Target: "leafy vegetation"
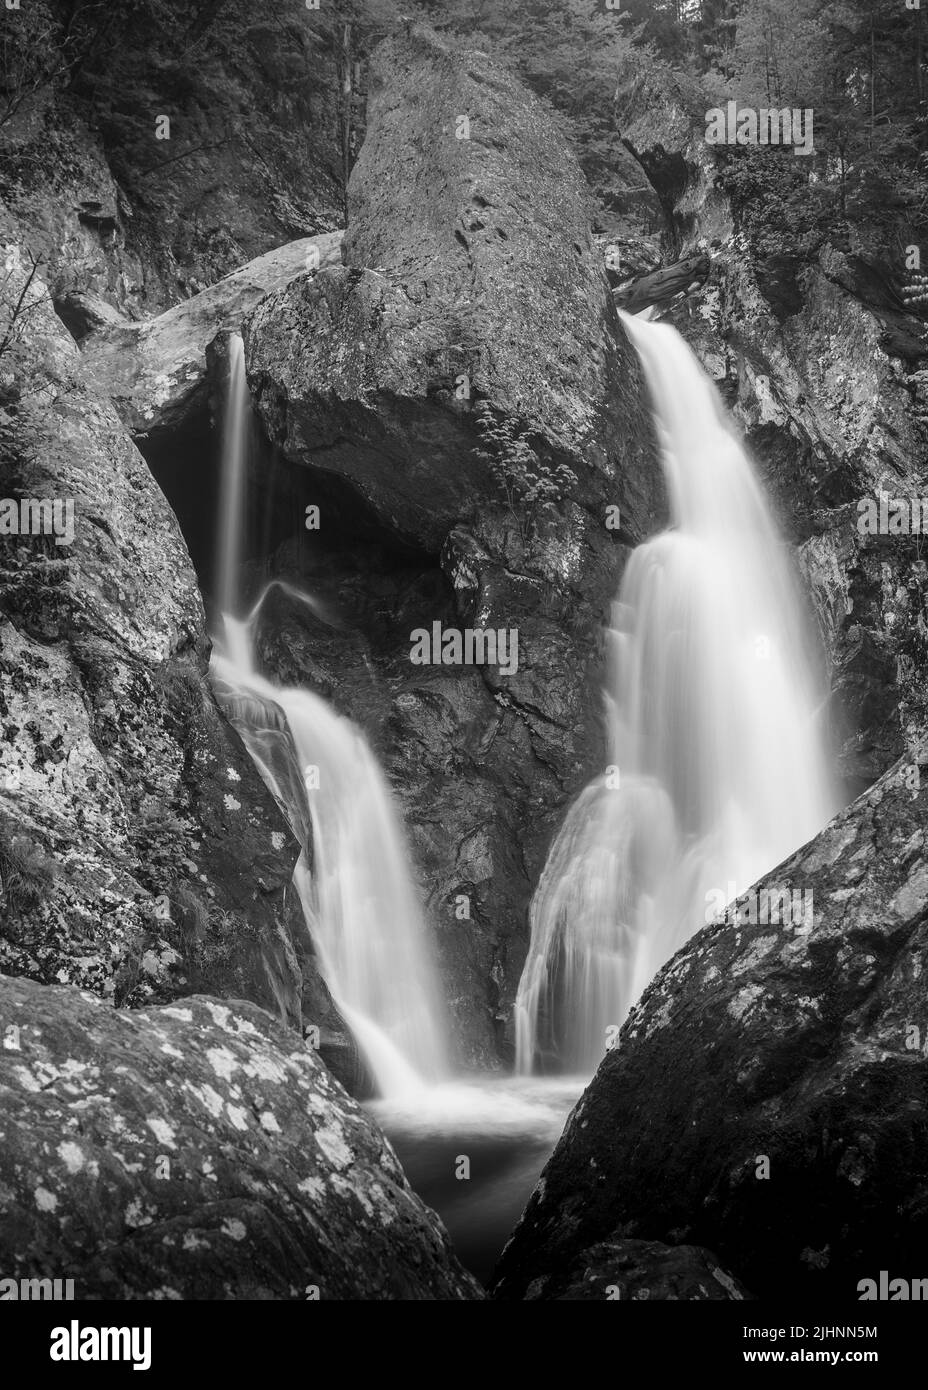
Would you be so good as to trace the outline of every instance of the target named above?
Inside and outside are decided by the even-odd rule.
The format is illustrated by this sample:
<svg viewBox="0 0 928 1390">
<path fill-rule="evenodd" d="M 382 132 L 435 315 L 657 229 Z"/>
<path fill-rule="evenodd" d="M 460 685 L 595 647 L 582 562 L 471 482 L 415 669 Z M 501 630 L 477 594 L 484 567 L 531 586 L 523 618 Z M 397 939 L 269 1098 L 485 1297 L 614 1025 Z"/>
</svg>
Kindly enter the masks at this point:
<svg viewBox="0 0 928 1390">
<path fill-rule="evenodd" d="M 0 903 L 5 911 L 13 915 L 29 912 L 39 907 L 50 895 L 58 870 L 57 862 L 36 842 L 26 835 L 14 835 L 0 841 Z"/>
<path fill-rule="evenodd" d="M 564 463 L 551 464 L 540 458 L 531 446 L 528 427 L 508 415 L 498 419 L 487 402 L 481 401 L 475 406 L 474 415 L 481 442 L 476 455 L 487 463 L 490 473 L 505 499 L 508 509 L 518 525 L 520 537 L 527 544 L 530 524 L 547 510 L 555 511 L 566 492 L 577 480 L 572 470 Z"/>
<path fill-rule="evenodd" d="M 928 116 L 923 8 L 908 9 L 901 0 L 624 0 L 615 11 L 589 0 L 532 0 L 514 7 L 499 0 L 419 0 L 436 24 L 477 39 L 516 65 L 527 80 L 565 114 L 592 182 L 621 156 L 621 133 L 631 111 L 647 106 L 640 94 L 672 93 L 699 133 L 707 110 L 733 99 L 740 107 L 813 110 L 814 155 L 800 159 L 789 150 L 749 146 L 719 147 L 723 180 L 740 223 L 759 255 L 804 260 L 814 256 L 826 240 L 841 248 L 865 248 L 885 257 L 904 280 L 906 247 L 925 244 L 928 220 Z"/>
</svg>

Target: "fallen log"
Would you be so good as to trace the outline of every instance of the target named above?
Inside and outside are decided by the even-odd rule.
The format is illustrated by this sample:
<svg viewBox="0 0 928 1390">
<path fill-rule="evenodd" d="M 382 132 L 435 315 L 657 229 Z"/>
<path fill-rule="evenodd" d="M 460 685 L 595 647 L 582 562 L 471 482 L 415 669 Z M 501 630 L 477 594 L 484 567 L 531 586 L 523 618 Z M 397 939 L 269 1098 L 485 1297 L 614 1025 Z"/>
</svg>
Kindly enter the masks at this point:
<svg viewBox="0 0 928 1390">
<path fill-rule="evenodd" d="M 338 231 L 292 241 L 251 261 L 189 299 L 184 300 L 153 319 L 140 322 L 106 322 L 80 340 L 85 366 L 98 387 L 111 398 L 126 427 L 136 437 L 160 428 L 176 428 L 190 418 L 204 401 L 207 369 L 206 348 L 219 332 L 240 329 L 243 320 L 266 295 L 285 288 L 292 280 L 311 271 L 340 264 L 343 232 Z"/>
<path fill-rule="evenodd" d="M 679 295 L 701 286 L 708 277 L 711 269 L 711 260 L 706 254 L 697 254 L 633 280 L 628 284 L 613 290 L 613 296 L 618 307 L 629 313 L 638 313 L 650 306 L 665 307 Z"/>
</svg>

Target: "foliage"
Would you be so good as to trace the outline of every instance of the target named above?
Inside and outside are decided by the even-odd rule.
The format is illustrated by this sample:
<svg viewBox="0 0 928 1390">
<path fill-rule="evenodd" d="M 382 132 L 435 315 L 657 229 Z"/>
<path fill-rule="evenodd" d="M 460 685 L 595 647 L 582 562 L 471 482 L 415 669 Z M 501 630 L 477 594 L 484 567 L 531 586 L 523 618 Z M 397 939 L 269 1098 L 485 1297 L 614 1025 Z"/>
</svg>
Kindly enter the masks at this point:
<svg viewBox="0 0 928 1390">
<path fill-rule="evenodd" d="M 524 544 L 527 540 L 529 523 L 548 509 L 554 511 L 566 492 L 578 480 L 572 470 L 563 462 L 552 464 L 540 458 L 532 447 L 528 427 L 509 415 L 498 419 L 487 402 L 481 401 L 475 406 L 474 415 L 481 442 L 476 452 L 478 457 L 485 461 L 494 480 L 501 490 L 511 514 L 517 523 Z"/>
<path fill-rule="evenodd" d="M 332 127 L 329 142 L 334 176 L 344 188 L 364 131 L 363 65 L 377 39 L 419 18 L 508 62 L 561 113 L 591 183 L 608 189 L 624 155 L 620 139 L 629 114 L 645 111 L 641 93 L 672 96 L 699 129 L 707 108 L 734 99 L 741 105 L 810 108 L 814 113 L 815 154 L 802 160 L 789 153 L 736 147 L 719 155 L 736 216 L 762 255 L 814 256 L 825 238 L 838 245 L 867 241 L 899 262 L 901 249 L 924 240 L 928 226 L 928 103 L 925 88 L 924 8 L 909 9 L 899 0 L 622 0 L 617 9 L 597 0 L 324 0 L 316 11 L 290 0 L 191 0 L 180 6 L 173 0 L 32 0 L 22 11 L 5 14 L 0 45 L 0 126 L 43 86 L 65 87 L 100 133 L 118 180 L 133 198 L 145 198 L 147 176 L 202 149 L 193 112 L 182 149 L 152 154 L 152 102 L 199 88 L 218 56 L 255 43 L 256 58 L 273 42 L 281 115 L 305 99 L 315 103 L 313 115 Z M 234 103 L 223 141 L 249 143 L 248 121 L 236 121 Z M 306 95 L 306 73 L 315 74 L 318 90 Z"/>
<path fill-rule="evenodd" d="M 732 6 L 730 46 L 714 54 L 705 76 L 706 88 L 718 102 L 734 98 L 743 106 L 808 107 L 814 114 L 815 155 L 800 162 L 791 153 L 736 149 L 726 161 L 725 180 L 743 225 L 763 252 L 782 223 L 781 249 L 800 254 L 814 253 L 825 235 L 838 245 L 851 238 L 851 227 L 876 247 L 897 256 L 901 246 L 924 236 L 928 202 L 928 151 L 921 11 L 908 10 L 891 0 L 742 0 Z"/>
<path fill-rule="evenodd" d="M 0 902 L 12 916 L 36 909 L 48 897 L 58 871 L 57 863 L 38 843 L 24 835 L 15 835 L 11 839 L 0 842 Z"/>
<path fill-rule="evenodd" d="M 7 249 L 0 277 L 0 358 L 21 338 L 27 316 L 43 303 L 48 302 L 49 297 L 36 289 L 33 285 L 43 260 L 28 251 L 29 269 L 23 267 L 17 247 Z"/>
</svg>

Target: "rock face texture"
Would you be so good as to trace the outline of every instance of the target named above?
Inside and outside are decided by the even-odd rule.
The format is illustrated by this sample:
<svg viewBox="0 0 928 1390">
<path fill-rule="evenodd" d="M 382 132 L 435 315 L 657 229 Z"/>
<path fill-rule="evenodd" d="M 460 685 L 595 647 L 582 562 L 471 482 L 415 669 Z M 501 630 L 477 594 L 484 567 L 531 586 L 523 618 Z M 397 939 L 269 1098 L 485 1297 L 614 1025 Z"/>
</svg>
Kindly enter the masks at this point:
<svg viewBox="0 0 928 1390">
<path fill-rule="evenodd" d="M 372 61 L 366 140 L 351 178 L 343 267 L 323 269 L 264 299 L 245 324 L 249 382 L 268 433 L 297 472 L 290 485 L 321 508 L 319 545 L 301 559 L 304 580 L 344 562 L 345 664 L 366 660 L 368 680 L 339 682 L 336 637 L 310 631 L 296 618 L 280 643 L 289 678 L 312 679 L 324 661 L 329 694 L 349 713 L 374 715 L 378 750 L 399 784 L 440 944 L 464 1056 L 485 1065 L 497 1060 L 527 942 L 525 908 L 549 838 L 568 797 L 603 755 L 594 712 L 598 629 L 617 586 L 626 543 L 656 528 L 663 501 L 636 361 L 618 323 L 602 264 L 589 232 L 590 197 L 576 163 L 548 110 L 481 52 L 444 47 L 429 30 L 416 27 L 379 47 Z M 507 677 L 495 666 L 410 665 L 410 633 L 439 621 L 450 627 L 518 630 L 518 669 Z M 366 584 L 376 598 L 364 600 L 357 581 L 361 542 L 388 555 Z"/>
<path fill-rule="evenodd" d="M 80 992 L 0 977 L 3 1046 L 0 1050 L 0 1186 L 4 1192 L 0 1228 L 5 1274 L 15 1278 L 58 1277 L 66 1270 L 78 1299 L 450 1300 L 480 1298 L 483 1292 L 452 1256 L 442 1225 L 411 1191 L 389 1144 L 298 1037 L 251 1004 L 193 997 L 178 1005 L 121 1013 Z"/>
<path fill-rule="evenodd" d="M 540 1278 L 564 1287 L 592 1245 L 625 1238 L 706 1245 L 757 1296 L 856 1299 L 858 1282 L 883 1270 L 909 1278 L 920 1268 L 928 1229 L 928 1036 L 923 983 L 928 962 L 927 742 L 923 740 L 914 759 L 895 765 L 871 790 L 766 880 L 764 886 L 801 893 L 802 909 L 783 925 L 763 925 L 751 896 L 739 902 L 740 920 L 705 928 L 666 966 L 643 996 L 574 1112 L 499 1266 L 498 1295 L 521 1298 Z"/>
<path fill-rule="evenodd" d="M 53 311 L 43 284 L 34 280 L 22 333 L 1 359 L 6 376 L 0 411 L 0 478 L 5 498 L 45 500 L 54 523 L 54 501 L 59 505 L 60 534 L 5 534 L 0 541 L 0 707 L 3 725 L 2 778 L 0 782 L 0 967 L 46 982 L 73 983 L 131 1003 L 200 988 L 248 996 L 275 1008 L 274 980 L 298 1000 L 300 974 L 288 925 L 288 886 L 297 848 L 239 741 L 221 718 L 207 686 L 204 617 L 196 580 L 174 516 L 112 408 L 84 379 L 79 352 Z"/>
<path fill-rule="evenodd" d="M 825 243 L 803 261 L 758 247 L 711 151 L 701 139 L 701 121 L 690 123 L 681 93 L 652 86 L 641 92 L 625 138 L 661 198 L 667 217 L 667 260 L 708 249 L 715 265 L 711 283 L 672 318 L 715 380 L 745 433 L 798 558 L 823 638 L 832 692 L 829 715 L 838 761 L 850 798 L 872 783 L 928 726 L 924 671 L 928 655 L 928 577 L 918 535 L 868 535 L 858 528 L 858 503 L 883 491 L 891 498 L 921 498 L 928 488 L 928 332 L 924 317 L 905 311 L 897 270 L 881 241 L 881 230 L 856 222 L 848 244 Z"/>
<path fill-rule="evenodd" d="M 34 0 L 9 19 L 11 44 L 17 37 L 42 47 L 43 67 L 62 69 L 64 80 L 39 83 L 3 126 L 3 156 L 0 160 L 0 231 L 6 214 L 16 220 L 26 245 L 46 260 L 44 279 L 67 314 L 69 297 L 89 293 L 134 319 L 156 314 L 276 246 L 344 226 L 343 160 L 339 145 L 340 107 L 347 107 L 342 67 L 357 55 L 343 52 L 341 27 L 324 4 L 314 12 L 289 0 L 225 0 L 193 9 L 156 3 L 122 4 L 95 9 L 61 0 Z M 15 54 L 6 71 L 15 73 Z"/>
<path fill-rule="evenodd" d="M 39 81 L 4 111 L 0 168 L 0 476 L 4 497 L 71 509 L 72 535 L 20 534 L 19 522 L 0 533 L 3 753 L 0 786 L 0 969 L 45 981 L 73 982 L 124 1003 L 167 999 L 194 989 L 251 997 L 294 1024 L 319 1026 L 325 1055 L 338 1048 L 340 1074 L 352 1077 L 357 1061 L 320 976 L 290 878 L 298 847 L 235 735 L 220 716 L 206 679 L 208 644 L 198 582 L 177 520 L 111 405 L 112 396 L 139 434 L 194 417 L 198 463 L 215 460 L 205 409 L 208 342 L 234 328 L 267 289 L 338 254 L 340 234 L 328 235 L 344 218 L 338 127 L 340 68 L 351 61 L 328 18 L 273 0 L 258 14 L 242 0 L 188 14 L 155 5 L 95 8 L 40 0 L 13 16 L 7 81 L 15 81 L 19 48 L 39 44 L 43 68 L 55 69 L 55 45 L 68 80 Z M 213 505 L 214 477 L 187 504 L 194 532 Z M 170 483 L 173 431 L 164 429 L 160 472 Z M 99 337 L 96 369 L 75 349 Z M 174 312 L 149 324 L 130 321 L 169 305 Z M 307 51 L 313 49 L 316 85 L 306 83 Z M 34 261 L 39 269 L 16 311 Z"/>
<path fill-rule="evenodd" d="M 239 330 L 246 315 L 269 293 L 286 286 L 291 280 L 313 269 L 340 263 L 341 231 L 322 236 L 299 239 L 260 256 L 189 299 L 181 301 L 156 318 L 139 323 L 108 321 L 84 339 L 82 346 L 89 373 L 101 392 L 111 398 L 127 428 L 134 434 L 190 427 L 192 416 L 206 408 L 207 348 L 219 333 Z"/>
<path fill-rule="evenodd" d="M 39 42 L 44 66 L 56 42 L 68 81 L 38 82 L 4 119 L 0 162 L 0 342 L 0 488 L 5 498 L 70 508 L 71 535 L 20 533 L 19 519 L 0 534 L 0 704 L 3 726 L 0 826 L 0 969 L 46 982 L 71 982 L 123 1003 L 165 1000 L 195 989 L 252 998 L 292 1022 L 320 1026 L 323 1042 L 343 1041 L 289 880 L 298 847 L 235 734 L 220 715 L 207 682 L 208 641 L 198 583 L 178 522 L 110 402 L 111 393 L 140 432 L 158 424 L 153 399 L 173 421 L 200 407 L 209 338 L 238 324 L 264 291 L 306 268 L 312 251 L 337 258 L 338 237 L 326 234 L 343 219 L 336 131 L 339 52 L 326 19 L 274 0 L 257 13 L 243 0 L 188 13 L 151 5 L 80 9 L 54 0 L 38 0 L 15 15 L 11 43 Z M 75 345 L 109 333 L 116 342 L 97 381 Z M 129 322 L 194 295 L 152 326 Z M 318 48 L 314 91 L 305 81 L 307 45 Z M 195 519 L 211 510 L 209 488 L 189 505 Z M 12 317 L 34 260 L 39 265 L 18 315 Z M 260 254 L 214 292 L 204 287 Z"/>
<path fill-rule="evenodd" d="M 588 231 L 592 200 L 580 172 L 548 111 L 482 53 L 446 49 L 426 28 L 414 27 L 404 39 L 388 40 L 374 55 L 370 80 L 367 135 L 349 185 L 349 226 L 343 249 L 344 268 L 325 272 L 266 299 L 248 325 L 249 368 L 260 408 L 288 457 L 348 477 L 389 526 L 434 552 L 475 505 L 499 505 L 500 493 L 475 449 L 475 402 L 520 421 L 545 461 L 564 461 L 580 469 L 570 500 L 595 516 L 616 498 L 615 469 L 620 469 L 626 531 L 640 535 L 651 527 L 658 491 L 647 454 L 635 357 L 624 340 L 604 288 L 604 271 Z M 581 517 L 574 524 L 577 545 L 585 538 Z"/>
</svg>

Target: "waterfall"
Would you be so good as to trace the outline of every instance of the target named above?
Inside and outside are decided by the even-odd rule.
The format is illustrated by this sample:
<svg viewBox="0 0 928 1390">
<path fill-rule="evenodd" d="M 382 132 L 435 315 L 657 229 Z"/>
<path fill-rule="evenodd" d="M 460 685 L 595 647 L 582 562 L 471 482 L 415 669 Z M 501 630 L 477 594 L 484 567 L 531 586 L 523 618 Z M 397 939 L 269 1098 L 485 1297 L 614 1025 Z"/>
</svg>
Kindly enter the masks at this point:
<svg viewBox="0 0 928 1390">
<path fill-rule="evenodd" d="M 228 379 L 222 439 L 222 463 L 220 481 L 220 533 L 217 551 L 216 600 L 221 613 L 235 612 L 238 592 L 250 423 L 250 401 L 247 384 L 243 338 L 238 334 L 231 334 L 228 340 Z"/>
<path fill-rule="evenodd" d="M 446 1074 L 446 1044 L 436 975 L 429 957 L 426 927 L 409 867 L 410 858 L 400 817 L 385 778 L 360 730 L 311 691 L 279 686 L 258 672 L 254 638 L 267 592 L 276 586 L 322 615 L 313 598 L 282 584 L 269 584 L 246 619 L 236 618 L 250 411 L 241 338 L 230 339 L 230 383 L 223 438 L 221 517 L 217 579 L 223 626 L 215 640 L 210 672 L 219 704 L 239 732 L 257 768 L 304 847 L 293 878 L 324 979 L 383 1096 L 402 1095 Z"/>
<path fill-rule="evenodd" d="M 593 1070 L 603 1056 L 609 1028 L 616 1029 L 656 970 L 707 920 L 707 894 L 729 902 L 818 832 L 837 808 L 820 727 L 821 694 L 815 681 L 815 650 L 788 562 L 751 463 L 729 425 L 719 396 L 690 349 L 674 328 L 622 315 L 623 325 L 638 353 L 652 402 L 671 515 L 671 527 L 634 551 L 625 570 L 607 634 L 607 768 L 573 803 L 551 849 L 530 909 L 531 942 L 516 1002 L 517 1069 Z"/>
</svg>

